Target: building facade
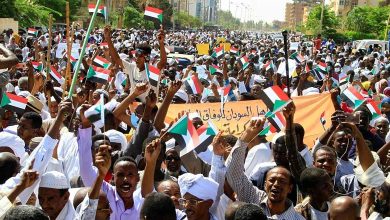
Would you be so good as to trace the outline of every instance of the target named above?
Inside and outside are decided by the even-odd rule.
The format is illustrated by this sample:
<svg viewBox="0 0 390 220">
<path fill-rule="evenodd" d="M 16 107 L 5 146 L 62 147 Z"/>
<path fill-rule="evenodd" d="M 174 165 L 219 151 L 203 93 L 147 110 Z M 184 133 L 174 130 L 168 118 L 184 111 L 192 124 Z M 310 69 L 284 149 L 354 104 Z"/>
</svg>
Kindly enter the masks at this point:
<svg viewBox="0 0 390 220">
<path fill-rule="evenodd" d="M 354 7 L 359 6 L 373 6 L 371 7 L 379 6 L 379 5 L 381 1 L 379 0 L 331 0 L 330 6 L 333 11 L 334 11 L 336 16 L 340 16 L 342 17 L 347 16 L 347 15 Z"/>
</svg>

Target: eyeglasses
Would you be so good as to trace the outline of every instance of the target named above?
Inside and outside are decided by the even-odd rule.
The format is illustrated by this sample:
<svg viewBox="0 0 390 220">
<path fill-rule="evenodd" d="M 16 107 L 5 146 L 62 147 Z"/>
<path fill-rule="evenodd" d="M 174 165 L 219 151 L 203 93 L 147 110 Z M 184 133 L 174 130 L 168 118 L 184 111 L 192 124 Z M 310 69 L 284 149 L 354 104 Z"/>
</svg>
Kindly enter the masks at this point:
<svg viewBox="0 0 390 220">
<path fill-rule="evenodd" d="M 180 161 L 181 160 L 180 157 L 169 156 L 165 158 L 165 160 L 170 161 L 175 160 L 176 161 Z"/>
<path fill-rule="evenodd" d="M 179 201 L 179 205 L 183 207 L 188 206 L 192 206 L 192 207 L 196 206 L 200 203 L 204 201 L 201 201 L 193 199 L 185 199 L 181 198 L 177 201 Z"/>
</svg>

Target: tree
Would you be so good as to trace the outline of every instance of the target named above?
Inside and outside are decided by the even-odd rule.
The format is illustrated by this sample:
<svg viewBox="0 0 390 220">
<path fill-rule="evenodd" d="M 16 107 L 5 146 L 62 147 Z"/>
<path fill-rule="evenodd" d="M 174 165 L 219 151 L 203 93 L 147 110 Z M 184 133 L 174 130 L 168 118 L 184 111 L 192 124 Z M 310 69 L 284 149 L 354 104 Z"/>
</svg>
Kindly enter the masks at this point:
<svg viewBox="0 0 390 220">
<path fill-rule="evenodd" d="M 201 21 L 197 18 L 187 14 L 188 13 L 183 12 L 179 12 L 175 17 L 175 21 L 177 25 L 178 24 L 180 27 L 191 28 L 198 28 L 202 26 L 202 21 Z"/>
<path fill-rule="evenodd" d="M 314 33 L 326 32 L 327 31 L 336 28 L 339 23 L 338 19 L 335 15 L 333 11 L 332 12 L 328 6 L 324 7 L 323 19 L 322 26 L 322 31 L 321 28 L 321 5 L 318 5 L 311 10 L 309 14 L 308 19 L 305 25 L 307 29 L 312 31 Z"/>
<path fill-rule="evenodd" d="M 132 7 L 129 6 L 124 8 L 124 16 L 123 23 L 125 27 L 132 28 L 139 28 L 143 27 L 147 28 L 151 28 L 153 27 L 153 23 L 144 19 L 144 15 L 138 11 L 133 7 Z"/>
<path fill-rule="evenodd" d="M 4 0 L 0 2 L 0 17 L 5 18 L 12 18 L 16 17 L 16 11 L 15 0 Z"/>
<path fill-rule="evenodd" d="M 382 34 L 386 27 L 386 22 L 388 18 L 390 11 L 390 7 L 375 7 L 362 6 L 356 7 L 348 14 L 346 25 L 348 30 L 356 32 L 367 33 L 372 33 L 378 36 Z"/>
<path fill-rule="evenodd" d="M 61 21 L 65 22 L 66 8 L 66 0 L 36 0 L 36 3 L 48 8 L 49 8 L 60 13 L 61 14 L 54 14 L 53 18 L 54 17 L 56 21 Z M 71 18 L 72 16 L 72 15 L 76 14 L 77 10 L 80 8 L 81 4 L 81 0 L 69 0 L 70 16 Z"/>
<path fill-rule="evenodd" d="M 34 25 L 44 24 L 48 24 L 49 15 L 51 14 L 56 15 L 62 15 L 59 12 L 47 7 L 41 5 L 37 3 L 33 0 L 14 0 L 15 2 L 16 15 L 18 16 L 14 17 L 19 21 L 19 25 L 22 27 L 28 27 Z"/>
<path fill-rule="evenodd" d="M 222 26 L 227 29 L 241 29 L 242 27 L 241 23 L 239 19 L 233 17 L 232 13 L 229 11 L 225 11 L 220 10 L 218 13 L 217 24 Z"/>
</svg>

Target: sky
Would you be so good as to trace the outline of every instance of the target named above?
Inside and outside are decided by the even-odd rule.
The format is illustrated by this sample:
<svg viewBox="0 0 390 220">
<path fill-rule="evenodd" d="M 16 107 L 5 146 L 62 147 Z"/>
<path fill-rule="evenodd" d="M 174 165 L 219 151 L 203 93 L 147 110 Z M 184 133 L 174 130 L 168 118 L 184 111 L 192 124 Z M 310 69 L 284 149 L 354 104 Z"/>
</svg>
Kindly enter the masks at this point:
<svg viewBox="0 0 390 220">
<path fill-rule="evenodd" d="M 273 20 L 277 20 L 284 21 L 285 7 L 286 2 L 292 2 L 292 0 L 226 0 L 221 0 L 221 6 L 222 10 L 229 10 L 229 1 L 230 1 L 230 10 L 234 17 L 238 17 L 242 20 L 253 20 L 257 21 L 262 20 L 268 22 L 272 22 Z M 330 0 L 326 0 L 327 3 Z M 242 6 L 243 3 L 246 6 Z"/>
</svg>

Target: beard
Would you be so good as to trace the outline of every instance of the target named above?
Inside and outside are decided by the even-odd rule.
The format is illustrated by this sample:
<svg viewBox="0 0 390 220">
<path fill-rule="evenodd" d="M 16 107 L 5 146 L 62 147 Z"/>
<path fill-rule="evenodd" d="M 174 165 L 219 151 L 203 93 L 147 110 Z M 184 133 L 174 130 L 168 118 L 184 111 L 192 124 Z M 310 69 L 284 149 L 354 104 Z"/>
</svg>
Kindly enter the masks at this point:
<svg viewBox="0 0 390 220">
<path fill-rule="evenodd" d="M 378 212 L 379 213 L 384 214 L 388 213 L 390 209 L 388 204 L 386 200 L 375 200 L 374 204 L 375 208 L 374 206 L 374 211 Z"/>
</svg>

